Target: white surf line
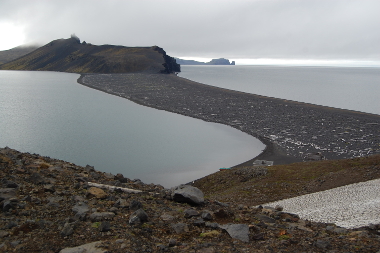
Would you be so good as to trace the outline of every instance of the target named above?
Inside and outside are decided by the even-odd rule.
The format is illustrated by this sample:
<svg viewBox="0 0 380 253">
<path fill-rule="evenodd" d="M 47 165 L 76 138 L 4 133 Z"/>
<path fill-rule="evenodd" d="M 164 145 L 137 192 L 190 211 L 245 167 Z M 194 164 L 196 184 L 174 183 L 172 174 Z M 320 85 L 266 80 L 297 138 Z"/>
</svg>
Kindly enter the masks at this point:
<svg viewBox="0 0 380 253">
<path fill-rule="evenodd" d="M 347 228 L 355 228 L 372 224 L 380 223 L 380 179 L 376 179 L 374 180 L 352 184 L 324 191 L 278 201 L 265 204 L 262 206 L 269 206 L 274 207 L 277 205 L 283 206 L 284 211 L 297 214 L 303 219 L 319 222 L 334 223 L 339 226 Z"/>
</svg>

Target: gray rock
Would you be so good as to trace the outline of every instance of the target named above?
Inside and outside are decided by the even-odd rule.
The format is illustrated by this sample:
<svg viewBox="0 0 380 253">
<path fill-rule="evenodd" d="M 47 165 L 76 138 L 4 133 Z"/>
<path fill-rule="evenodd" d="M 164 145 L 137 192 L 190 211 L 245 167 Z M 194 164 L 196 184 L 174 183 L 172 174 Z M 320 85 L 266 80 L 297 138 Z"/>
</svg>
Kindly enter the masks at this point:
<svg viewBox="0 0 380 253">
<path fill-rule="evenodd" d="M 140 202 L 136 200 L 132 200 L 129 206 L 130 210 L 134 210 L 132 211 L 140 209 L 143 207 L 141 202 Z"/>
<path fill-rule="evenodd" d="M 141 223 L 140 219 L 136 216 L 131 216 L 129 220 L 129 224 L 132 225 L 137 225 Z"/>
<path fill-rule="evenodd" d="M 194 222 L 193 220 L 193 225 L 196 226 L 201 226 L 205 225 L 205 221 L 201 218 L 196 219 Z"/>
<path fill-rule="evenodd" d="M 169 247 L 173 247 L 176 246 L 177 242 L 176 239 L 172 238 L 169 239 L 169 245 L 168 243 Z"/>
<path fill-rule="evenodd" d="M 115 213 L 111 212 L 95 212 L 91 214 L 89 218 L 92 221 L 100 221 L 113 218 L 115 215 Z"/>
<path fill-rule="evenodd" d="M 124 199 L 120 199 L 122 198 L 118 199 L 115 203 L 115 207 L 123 208 L 128 207 L 128 204 L 126 200 Z"/>
<path fill-rule="evenodd" d="M 190 208 L 184 211 L 185 215 L 185 218 L 190 218 L 194 216 L 198 216 L 199 214 L 199 212 L 192 208 Z"/>
<path fill-rule="evenodd" d="M 16 189 L 14 188 L 1 188 L 0 191 L 0 202 L 7 199 L 12 198 L 16 196 Z"/>
<path fill-rule="evenodd" d="M 213 223 L 211 222 L 207 222 L 206 221 L 205 226 L 208 227 L 215 229 L 219 228 L 219 224 L 214 222 Z"/>
<path fill-rule="evenodd" d="M 38 185 L 39 184 L 45 184 L 46 182 L 46 181 L 40 174 L 35 172 L 36 173 L 34 173 L 29 177 L 29 181 L 33 183 L 34 184 Z"/>
<path fill-rule="evenodd" d="M 60 233 L 61 235 L 65 237 L 70 235 L 73 234 L 74 228 L 74 226 L 73 225 L 69 223 L 65 223 L 63 228 Z"/>
<path fill-rule="evenodd" d="M 272 218 L 265 215 L 256 214 L 255 217 L 261 221 L 267 223 L 275 223 L 275 219 Z"/>
<path fill-rule="evenodd" d="M 164 221 L 171 221 L 175 219 L 175 217 L 171 215 L 167 214 L 164 214 L 159 217 Z"/>
<path fill-rule="evenodd" d="M 331 245 L 329 241 L 325 240 L 319 240 L 315 241 L 314 245 L 317 247 L 321 249 L 326 249 L 330 247 Z"/>
<path fill-rule="evenodd" d="M 214 202 L 214 203 L 220 206 L 227 207 L 229 206 L 229 204 L 217 201 Z"/>
<path fill-rule="evenodd" d="M 148 216 L 146 212 L 142 209 L 138 209 L 132 214 L 129 220 L 129 224 L 134 225 L 132 224 L 142 223 L 148 221 Z"/>
<path fill-rule="evenodd" d="M 11 209 L 16 209 L 17 207 L 18 200 L 14 198 L 10 198 L 12 199 L 5 200 L 3 203 L 2 211 L 7 212 Z"/>
<path fill-rule="evenodd" d="M 203 211 L 201 215 L 201 218 L 207 221 L 212 220 L 213 218 L 211 212 L 207 211 Z"/>
<path fill-rule="evenodd" d="M 227 233 L 232 237 L 230 238 L 238 239 L 244 242 L 249 242 L 249 226 L 245 224 L 228 224 L 219 226 L 221 228 L 227 231 Z"/>
<path fill-rule="evenodd" d="M 1 230 L 0 231 L 0 238 L 7 237 L 9 234 L 7 231 Z"/>
<path fill-rule="evenodd" d="M 101 222 L 101 223 L 99 227 L 99 231 L 104 232 L 110 231 L 110 228 L 111 226 L 109 221 L 105 221 Z"/>
<path fill-rule="evenodd" d="M 13 182 L 14 181 L 7 180 L 5 184 L 5 187 L 8 188 L 15 188 L 19 187 L 17 183 Z"/>
<path fill-rule="evenodd" d="M 172 224 L 171 226 L 176 233 L 179 234 L 184 233 L 189 231 L 188 225 L 184 223 L 178 223 L 176 224 Z"/>
<path fill-rule="evenodd" d="M 90 210 L 88 205 L 86 203 L 82 202 L 78 202 L 72 209 L 73 212 L 76 213 L 85 213 L 89 211 Z"/>
<path fill-rule="evenodd" d="M 86 244 L 76 247 L 70 248 L 66 248 L 61 250 L 60 253 L 105 253 L 108 251 L 98 247 L 102 242 L 100 241 L 96 241 L 98 242 L 94 242 Z"/>
<path fill-rule="evenodd" d="M 345 228 L 337 227 L 335 228 L 334 228 L 333 232 L 337 234 L 345 234 L 349 231 Z"/>
<path fill-rule="evenodd" d="M 55 188 L 53 184 L 48 184 L 44 186 L 44 190 L 47 192 L 55 192 Z"/>
<path fill-rule="evenodd" d="M 178 186 L 173 188 L 171 196 L 174 201 L 179 202 L 183 202 L 191 204 L 199 205 L 204 203 L 204 195 L 202 191 L 195 187 L 188 185 L 180 185 Z"/>
<path fill-rule="evenodd" d="M 6 229 L 10 229 L 17 226 L 19 225 L 14 221 L 10 221 L 5 227 Z"/>
<path fill-rule="evenodd" d="M 10 245 L 13 247 L 15 247 L 21 243 L 21 241 L 17 240 L 15 241 L 10 242 Z"/>
</svg>

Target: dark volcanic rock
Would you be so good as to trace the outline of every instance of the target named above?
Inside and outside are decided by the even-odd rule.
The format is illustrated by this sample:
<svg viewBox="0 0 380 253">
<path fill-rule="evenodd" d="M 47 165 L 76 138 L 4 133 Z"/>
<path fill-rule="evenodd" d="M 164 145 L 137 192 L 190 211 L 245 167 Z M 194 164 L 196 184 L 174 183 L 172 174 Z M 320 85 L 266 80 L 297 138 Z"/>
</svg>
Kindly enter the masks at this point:
<svg viewBox="0 0 380 253">
<path fill-rule="evenodd" d="M 175 201 L 179 202 L 183 202 L 191 204 L 199 205 L 204 203 L 204 196 L 202 192 L 202 191 L 195 187 L 188 185 L 179 185 L 181 186 L 174 187 L 172 190 L 172 199 Z"/>
<path fill-rule="evenodd" d="M 221 228 L 227 231 L 230 236 L 235 239 L 238 239 L 244 242 L 249 242 L 249 229 L 248 225 L 244 224 L 227 224 L 225 225 L 220 225 L 220 229 Z"/>
</svg>

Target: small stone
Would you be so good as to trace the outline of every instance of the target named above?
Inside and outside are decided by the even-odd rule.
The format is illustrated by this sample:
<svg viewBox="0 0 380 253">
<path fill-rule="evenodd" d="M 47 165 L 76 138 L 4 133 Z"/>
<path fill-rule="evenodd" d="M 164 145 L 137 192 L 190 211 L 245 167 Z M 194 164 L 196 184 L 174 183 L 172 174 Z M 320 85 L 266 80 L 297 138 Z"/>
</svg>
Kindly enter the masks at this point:
<svg viewBox="0 0 380 253">
<path fill-rule="evenodd" d="M 107 194 L 101 189 L 96 187 L 92 187 L 88 189 L 88 194 L 89 196 L 93 196 L 99 199 L 103 199 L 107 197 Z"/>
<path fill-rule="evenodd" d="M 194 216 L 198 216 L 199 214 L 199 212 L 192 208 L 191 208 L 189 209 L 188 209 L 184 211 L 185 215 L 185 218 L 190 218 Z"/>
<path fill-rule="evenodd" d="M 8 188 L 18 188 L 19 187 L 17 183 L 13 182 L 14 181 L 7 180 L 6 184 L 5 182 L 5 187 Z"/>
<path fill-rule="evenodd" d="M 170 238 L 169 241 L 169 247 L 173 247 L 176 246 L 177 242 L 176 239 L 172 238 Z"/>
<path fill-rule="evenodd" d="M 212 216 L 211 212 L 207 211 L 203 211 L 201 215 L 201 218 L 207 221 L 214 219 L 212 217 Z"/>
<path fill-rule="evenodd" d="M 276 211 L 283 211 L 283 207 L 279 205 L 276 205 L 275 208 Z"/>
<path fill-rule="evenodd" d="M 113 218 L 115 215 L 115 213 L 111 212 L 95 212 L 91 214 L 89 218 L 92 221 L 100 221 Z"/>
<path fill-rule="evenodd" d="M 110 229 L 111 226 L 109 221 L 105 221 L 101 222 L 101 223 L 99 227 L 99 231 L 103 232 L 107 232 L 111 230 Z"/>
<path fill-rule="evenodd" d="M 275 219 L 272 218 L 265 215 L 256 214 L 255 217 L 261 221 L 267 223 L 274 223 L 276 222 Z"/>
<path fill-rule="evenodd" d="M 61 231 L 61 235 L 65 237 L 70 235 L 73 234 L 73 225 L 69 223 L 65 223 L 65 224 L 62 230 Z"/>
<path fill-rule="evenodd" d="M 172 224 L 171 226 L 176 233 L 179 234 L 187 232 L 189 232 L 189 229 L 187 224 L 183 223 L 179 223 L 175 224 Z"/>
<path fill-rule="evenodd" d="M 159 217 L 164 221 L 170 221 L 174 220 L 175 217 L 171 215 L 167 214 L 164 214 Z"/>
<path fill-rule="evenodd" d="M 50 184 L 46 185 L 44 187 L 45 192 L 55 192 L 55 188 L 54 185 Z"/>
<path fill-rule="evenodd" d="M 136 200 L 132 200 L 129 206 L 130 210 L 134 211 L 135 210 L 141 209 L 143 206 L 141 202 Z"/>
<path fill-rule="evenodd" d="M 81 201 L 77 203 L 72 209 L 73 212 L 78 213 L 85 213 L 89 211 L 90 210 L 88 205 L 85 203 Z"/>
<path fill-rule="evenodd" d="M 321 249 L 325 249 L 329 248 L 331 244 L 330 243 L 329 241 L 323 240 L 318 240 L 313 244 L 317 247 Z"/>
<path fill-rule="evenodd" d="M 6 231 L 2 230 L 0 230 L 0 238 L 3 238 L 8 236 L 10 234 Z"/>
<path fill-rule="evenodd" d="M 29 181 L 33 183 L 34 184 L 38 185 L 39 184 L 43 184 L 45 183 L 45 179 L 38 173 L 34 173 L 29 177 Z"/>
<path fill-rule="evenodd" d="M 194 222 L 193 220 L 193 225 L 196 226 L 201 226 L 205 225 L 205 221 L 201 218 L 196 219 Z"/>
</svg>

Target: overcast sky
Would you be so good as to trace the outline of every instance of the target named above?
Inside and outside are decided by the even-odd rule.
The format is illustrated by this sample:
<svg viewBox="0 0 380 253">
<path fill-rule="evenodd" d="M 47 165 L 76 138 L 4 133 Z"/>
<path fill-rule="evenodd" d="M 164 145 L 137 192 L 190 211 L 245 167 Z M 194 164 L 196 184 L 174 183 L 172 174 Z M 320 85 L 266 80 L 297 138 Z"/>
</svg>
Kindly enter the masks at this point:
<svg viewBox="0 0 380 253">
<path fill-rule="evenodd" d="M 44 44 L 56 39 L 69 37 L 73 32 L 83 41 L 98 45 L 107 44 L 130 46 L 148 46 L 157 45 L 163 48 L 169 55 L 177 57 L 191 57 L 241 59 L 269 58 L 282 59 L 327 59 L 380 60 L 380 0 L 230 0 L 226 1 L 220 0 L 144 0 L 49 0 L 0 0 L 0 28 L 1 36 L 0 51 L 24 43 L 36 42 Z"/>
</svg>

